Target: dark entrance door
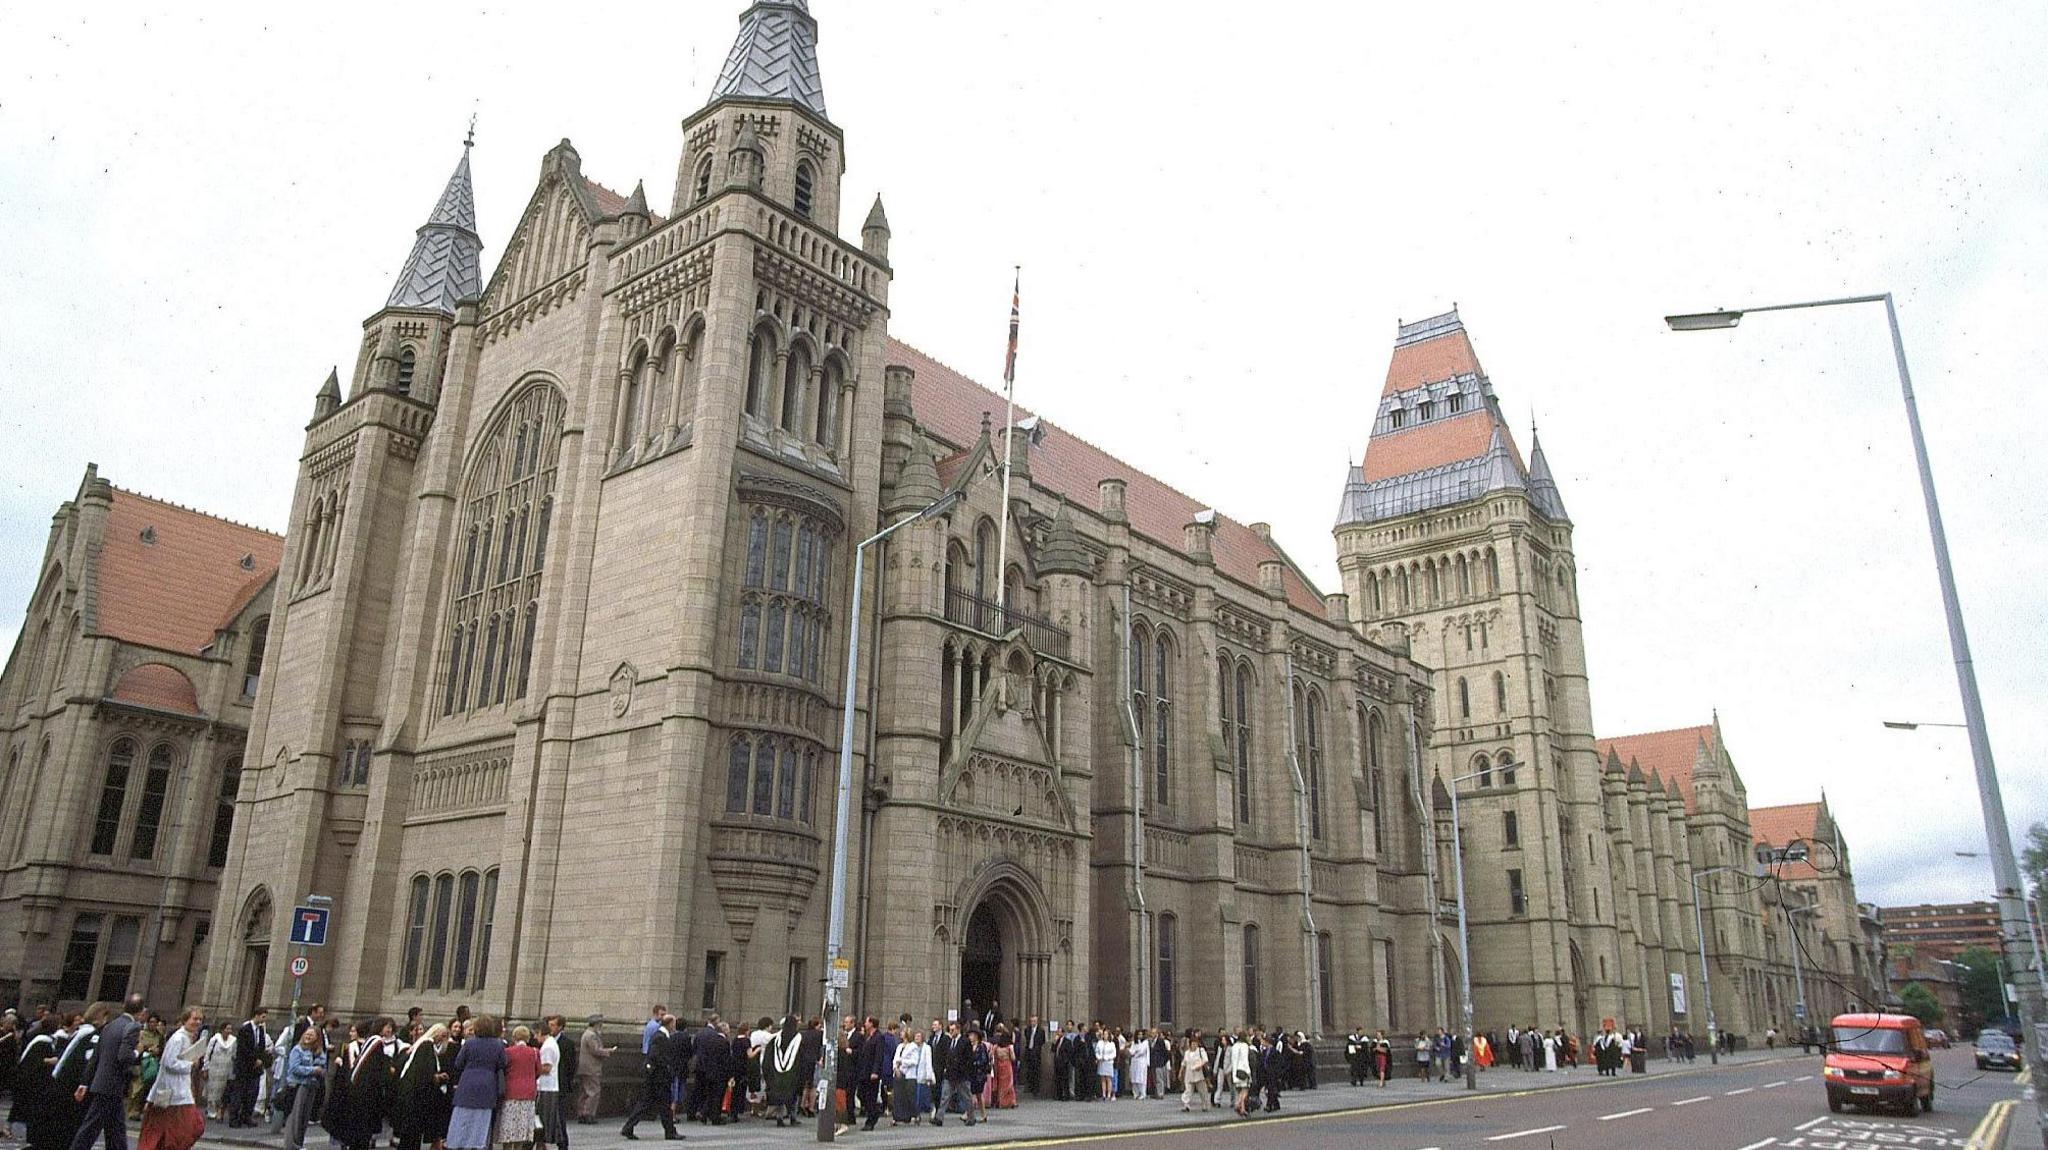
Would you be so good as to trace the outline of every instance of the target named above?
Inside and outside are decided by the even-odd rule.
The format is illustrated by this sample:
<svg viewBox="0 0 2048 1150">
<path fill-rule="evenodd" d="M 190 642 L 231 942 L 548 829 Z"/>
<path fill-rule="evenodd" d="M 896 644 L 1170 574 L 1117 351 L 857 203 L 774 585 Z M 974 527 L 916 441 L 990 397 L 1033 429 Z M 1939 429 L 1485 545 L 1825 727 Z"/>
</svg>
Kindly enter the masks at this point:
<svg viewBox="0 0 2048 1150">
<path fill-rule="evenodd" d="M 1000 975 L 1002 960 L 1002 942 L 996 915 L 988 903 L 984 902 L 977 907 L 968 920 L 961 969 L 960 999 L 964 1003 L 972 1003 L 973 1019 L 963 1017 L 962 1022 L 978 1020 L 980 1014 L 1000 999 Z"/>
</svg>

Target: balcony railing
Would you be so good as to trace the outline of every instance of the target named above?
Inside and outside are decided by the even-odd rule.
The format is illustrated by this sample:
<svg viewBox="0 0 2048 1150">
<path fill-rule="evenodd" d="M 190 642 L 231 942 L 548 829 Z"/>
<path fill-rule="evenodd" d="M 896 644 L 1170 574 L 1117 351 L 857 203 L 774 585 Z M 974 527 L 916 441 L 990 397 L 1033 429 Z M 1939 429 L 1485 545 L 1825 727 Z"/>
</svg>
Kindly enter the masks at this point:
<svg viewBox="0 0 2048 1150">
<path fill-rule="evenodd" d="M 961 588 L 953 587 L 946 591 L 945 616 L 949 621 L 976 629 L 987 634 L 1001 636 L 1021 628 L 1028 643 L 1034 650 L 1066 659 L 1071 656 L 1071 633 L 1042 617 L 1022 611 L 1014 607 L 1008 608 Z"/>
</svg>

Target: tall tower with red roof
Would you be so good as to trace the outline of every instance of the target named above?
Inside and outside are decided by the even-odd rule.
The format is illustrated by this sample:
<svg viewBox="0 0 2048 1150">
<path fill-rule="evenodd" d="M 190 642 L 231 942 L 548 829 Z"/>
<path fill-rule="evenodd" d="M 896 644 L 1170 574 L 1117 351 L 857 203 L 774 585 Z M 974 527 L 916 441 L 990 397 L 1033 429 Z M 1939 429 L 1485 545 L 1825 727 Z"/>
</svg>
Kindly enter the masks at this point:
<svg viewBox="0 0 2048 1150">
<path fill-rule="evenodd" d="M 1347 476 L 1335 530 L 1341 574 L 1357 621 L 1370 640 L 1407 649 L 1433 672 L 1435 717 L 1429 764 L 1447 786 L 1458 777 L 1467 859 L 1489 861 L 1466 868 L 1476 1021 L 1482 1026 L 1562 1025 L 1584 1034 L 1604 1017 L 1622 1017 L 1641 964 L 1624 960 L 1610 902 L 1610 867 L 1577 598 L 1571 522 L 1539 444 L 1525 462 L 1457 310 L 1398 326 L 1388 373 L 1375 409 L 1365 457 Z M 1455 964 L 1455 931 L 1445 930 L 1442 945 Z"/>
</svg>

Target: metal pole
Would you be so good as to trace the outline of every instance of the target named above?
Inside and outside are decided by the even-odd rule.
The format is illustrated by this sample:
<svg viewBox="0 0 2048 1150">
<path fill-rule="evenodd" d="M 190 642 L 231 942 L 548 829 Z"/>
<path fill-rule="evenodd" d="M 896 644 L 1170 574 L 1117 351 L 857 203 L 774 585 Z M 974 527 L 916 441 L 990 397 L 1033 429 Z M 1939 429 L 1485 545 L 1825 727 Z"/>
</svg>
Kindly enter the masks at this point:
<svg viewBox="0 0 2048 1150">
<path fill-rule="evenodd" d="M 1458 913 L 1459 938 L 1461 951 L 1461 983 L 1465 1046 L 1465 1077 L 1468 1090 L 1476 1090 L 1476 1069 L 1472 1056 L 1474 1033 L 1474 1015 L 1472 999 L 1470 971 L 1471 954 L 1470 950 L 1462 853 L 1461 825 L 1458 796 L 1460 779 L 1449 787 L 1451 806 L 1453 842 L 1453 856 Z"/>
<path fill-rule="evenodd" d="M 1701 904 L 1701 890 L 1698 880 L 1725 868 L 1716 868 L 1686 877 L 1693 890 L 1696 932 L 1698 943 L 1702 983 L 1701 988 L 1707 1019 L 1707 1032 L 1710 1048 L 1710 1062 L 1718 1065 L 1718 1034 L 1711 993 L 1711 975 L 1709 970 Z"/>
<path fill-rule="evenodd" d="M 1441 944 L 1437 934 L 1440 911 L 1436 865 L 1436 843 L 1433 809 L 1428 789 L 1423 782 L 1419 751 L 1420 737 L 1419 722 L 1411 721 L 1409 752 L 1412 796 L 1418 807 L 1420 828 L 1423 833 L 1423 859 L 1425 867 L 1428 947 L 1431 960 L 1433 1020 L 1441 1026 L 1445 1015 Z"/>
<path fill-rule="evenodd" d="M 2017 936 L 2019 925 L 2026 921 L 2023 895 L 1955 581 L 1944 528 L 1892 296 L 1887 292 L 1883 297 L 1931 537 L 1950 642 L 1975 769 L 2000 908 L 2001 951 L 2016 968 L 2025 964 Z M 2037 1078 L 2048 1078 L 2048 1058 L 2042 1051 L 2043 998 L 2039 981 L 2019 985 L 2019 1010 L 2026 1038 L 2032 1042 Z M 2048 1110 L 2043 1110 L 2044 1100 L 2037 1097 L 2036 1121 L 2043 1147 L 2048 1147 Z"/>
<path fill-rule="evenodd" d="M 1300 849 L 1299 879 L 1302 893 L 1302 928 L 1304 937 L 1305 985 L 1307 992 L 1307 1019 L 1311 1032 L 1320 1038 L 1322 1021 L 1321 1010 L 1319 948 L 1318 930 L 1313 913 L 1313 896 L 1312 839 L 1306 779 L 1299 758 L 1299 732 L 1294 701 L 1295 680 L 1291 651 L 1285 658 L 1286 675 L 1285 694 L 1287 717 L 1287 757 L 1294 780 L 1297 833 Z"/>
<path fill-rule="evenodd" d="M 1122 696 L 1121 709 L 1132 748 L 1129 758 L 1132 804 L 1131 825 L 1132 896 L 1136 917 L 1134 969 L 1138 1025 L 1146 1025 L 1151 1012 L 1150 986 L 1148 975 L 1150 917 L 1144 890 L 1145 818 L 1144 804 L 1145 776 L 1142 736 L 1133 701 L 1138 685 L 1132 681 L 1131 590 L 1128 580 L 1123 586 L 1121 619 L 1119 629 L 1119 675 Z"/>
<path fill-rule="evenodd" d="M 854 547 L 846 664 L 842 703 L 841 743 L 839 753 L 823 1005 L 825 1040 L 815 1085 L 818 1117 L 817 1140 L 827 1142 L 834 1141 L 837 1115 L 831 1096 L 837 1061 L 840 977 L 837 963 L 843 955 L 848 843 L 853 785 L 853 749 L 861 606 L 865 550 L 903 527 L 941 512 L 958 498 L 951 494 L 874 534 Z"/>
</svg>

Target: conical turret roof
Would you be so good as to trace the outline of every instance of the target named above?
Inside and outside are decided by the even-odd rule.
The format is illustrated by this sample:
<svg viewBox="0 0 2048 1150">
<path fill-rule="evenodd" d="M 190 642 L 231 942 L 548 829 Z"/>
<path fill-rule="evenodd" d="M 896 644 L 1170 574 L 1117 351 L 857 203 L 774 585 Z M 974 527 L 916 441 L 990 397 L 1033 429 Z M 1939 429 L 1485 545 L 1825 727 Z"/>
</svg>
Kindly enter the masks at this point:
<svg viewBox="0 0 2048 1150">
<path fill-rule="evenodd" d="M 741 29 L 709 95 L 712 101 L 728 97 L 789 100 L 819 116 L 827 117 L 817 53 L 817 26 L 803 0 L 758 0 L 741 15 Z"/>
<path fill-rule="evenodd" d="M 388 298 L 386 307 L 422 308 L 453 314 L 457 301 L 481 295 L 481 242 L 475 230 L 475 209 L 469 162 L 469 143 L 465 142 L 463 154 L 427 221 L 417 232 L 415 243 Z"/>
<path fill-rule="evenodd" d="M 1529 466 L 1528 492 L 1531 500 L 1540 512 L 1552 520 L 1569 521 L 1563 503 L 1536 430 L 1532 426 L 1532 445 Z"/>
</svg>

